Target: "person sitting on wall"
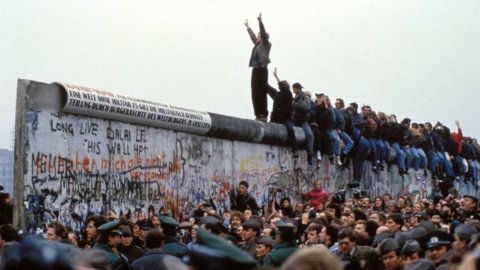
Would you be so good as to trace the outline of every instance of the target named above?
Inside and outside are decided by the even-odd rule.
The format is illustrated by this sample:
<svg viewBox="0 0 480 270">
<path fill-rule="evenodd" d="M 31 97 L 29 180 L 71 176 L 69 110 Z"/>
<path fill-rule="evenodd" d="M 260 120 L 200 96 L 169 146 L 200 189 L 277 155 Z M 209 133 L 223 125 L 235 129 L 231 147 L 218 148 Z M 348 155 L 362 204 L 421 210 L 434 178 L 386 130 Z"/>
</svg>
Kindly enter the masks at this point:
<svg viewBox="0 0 480 270">
<path fill-rule="evenodd" d="M 241 181 L 238 186 L 238 190 L 232 192 L 231 197 L 231 210 L 236 210 L 242 212 L 244 212 L 247 208 L 252 210 L 253 215 L 258 215 L 260 210 L 260 209 L 255 199 L 252 195 L 248 193 L 248 189 L 249 185 L 247 181 Z"/>
<path fill-rule="evenodd" d="M 278 83 L 279 91 L 274 88 L 269 86 L 268 90 L 268 94 L 273 100 L 273 105 L 272 112 L 270 116 L 270 122 L 274 123 L 283 124 L 287 129 L 288 138 L 293 152 L 297 151 L 298 147 L 294 131 L 294 127 L 293 122 L 291 118 L 292 112 L 292 104 L 293 96 L 290 87 L 289 83 L 285 80 L 280 80 L 278 75 L 276 67 L 273 72 L 273 73 Z"/>
</svg>

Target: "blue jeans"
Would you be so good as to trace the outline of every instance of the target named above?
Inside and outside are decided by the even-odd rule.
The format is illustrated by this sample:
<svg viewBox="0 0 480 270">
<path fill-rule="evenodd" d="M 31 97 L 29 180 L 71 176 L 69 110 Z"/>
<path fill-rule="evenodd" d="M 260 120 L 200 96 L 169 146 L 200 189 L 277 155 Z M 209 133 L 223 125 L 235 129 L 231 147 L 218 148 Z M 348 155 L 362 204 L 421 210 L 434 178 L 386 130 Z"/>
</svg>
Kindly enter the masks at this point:
<svg viewBox="0 0 480 270">
<path fill-rule="evenodd" d="M 303 130 L 305 134 L 306 138 L 307 151 L 307 155 L 311 157 L 313 154 L 314 137 L 313 132 L 311 128 L 309 123 L 306 121 L 299 126 L 303 129 Z"/>
<path fill-rule="evenodd" d="M 412 161 L 414 165 L 414 170 L 417 172 L 419 170 L 420 166 L 420 156 L 416 147 L 412 146 L 409 147 L 411 148 L 409 148 L 412 155 Z"/>
<path fill-rule="evenodd" d="M 366 160 L 369 149 L 369 143 L 365 138 L 361 137 L 356 146 L 354 147 L 353 152 L 353 179 L 356 181 L 361 181 L 363 174 L 365 160 Z"/>
<path fill-rule="evenodd" d="M 420 162 L 420 168 L 424 168 L 423 169 L 427 168 L 427 158 L 426 154 L 422 148 L 417 148 L 418 154 L 419 154 Z"/>
<path fill-rule="evenodd" d="M 341 143 L 339 135 L 336 129 L 332 129 L 334 130 L 330 130 L 333 146 L 333 151 L 336 156 L 338 156 L 340 155 L 341 147 Z"/>
<path fill-rule="evenodd" d="M 375 142 L 376 140 L 373 138 L 369 138 L 368 141 L 370 149 L 370 156 L 373 164 L 371 165 L 375 166 L 379 163 L 378 162 L 377 150 Z"/>
<path fill-rule="evenodd" d="M 375 142 L 377 149 L 378 154 L 378 158 L 380 162 L 386 162 L 388 159 L 388 151 L 387 146 L 386 146 L 384 141 L 380 139 L 376 139 Z"/>
<path fill-rule="evenodd" d="M 348 155 L 354 146 L 354 142 L 353 141 L 350 137 L 346 132 L 342 132 L 339 134 L 342 140 L 344 141 L 345 145 L 342 152 L 346 155 Z"/>
<path fill-rule="evenodd" d="M 401 148 L 404 151 L 405 155 L 405 170 L 407 170 L 408 171 L 411 166 L 412 161 L 413 159 L 413 155 L 410 148 L 405 146 Z"/>
<path fill-rule="evenodd" d="M 397 157 L 397 161 L 399 168 L 404 170 L 405 168 L 405 153 L 400 147 L 398 143 L 394 143 L 390 146 L 395 150 Z"/>
</svg>

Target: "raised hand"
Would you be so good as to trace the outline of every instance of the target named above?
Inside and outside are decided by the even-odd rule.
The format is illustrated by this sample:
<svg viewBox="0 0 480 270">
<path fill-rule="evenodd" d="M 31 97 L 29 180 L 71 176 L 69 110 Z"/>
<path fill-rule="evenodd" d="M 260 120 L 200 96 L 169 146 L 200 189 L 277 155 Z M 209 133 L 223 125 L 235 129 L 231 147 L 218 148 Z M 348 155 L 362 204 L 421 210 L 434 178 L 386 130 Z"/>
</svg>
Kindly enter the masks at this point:
<svg viewBox="0 0 480 270">
<path fill-rule="evenodd" d="M 246 19 L 244 24 L 248 29 L 249 26 L 248 19 Z"/>
<path fill-rule="evenodd" d="M 262 14 L 260 11 L 258 18 L 257 16 L 258 21 L 261 21 L 262 19 Z"/>
</svg>

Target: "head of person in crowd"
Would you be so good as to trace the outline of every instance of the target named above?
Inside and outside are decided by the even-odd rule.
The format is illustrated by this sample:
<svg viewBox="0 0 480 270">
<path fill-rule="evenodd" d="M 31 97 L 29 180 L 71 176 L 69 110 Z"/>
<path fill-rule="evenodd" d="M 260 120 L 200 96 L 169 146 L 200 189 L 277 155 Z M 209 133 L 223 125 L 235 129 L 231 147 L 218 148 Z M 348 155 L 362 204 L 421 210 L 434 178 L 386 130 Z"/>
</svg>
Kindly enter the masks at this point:
<svg viewBox="0 0 480 270">
<path fill-rule="evenodd" d="M 255 255 L 256 259 L 260 261 L 261 260 L 273 249 L 273 239 L 269 236 L 263 236 L 259 238 L 258 238 L 255 251 Z"/>
<path fill-rule="evenodd" d="M 292 85 L 292 90 L 295 95 L 299 95 L 304 92 L 302 91 L 303 87 L 299 82 L 297 82 Z"/>
<path fill-rule="evenodd" d="M 153 229 L 160 229 L 160 219 L 158 214 L 154 213 L 153 213 L 150 218 L 151 223 L 153 227 Z"/>
<path fill-rule="evenodd" d="M 245 217 L 243 213 L 238 211 L 233 211 L 231 212 L 230 225 L 233 230 L 235 230 L 242 225 L 245 221 Z"/>
<path fill-rule="evenodd" d="M 407 118 L 405 118 L 401 121 L 401 125 L 407 128 L 409 128 L 411 123 L 411 119 Z"/>
<path fill-rule="evenodd" d="M 214 234 L 219 235 L 226 229 L 223 225 L 221 221 L 221 220 L 214 216 L 203 216 L 198 223 L 197 227 L 201 227 L 206 230 Z"/>
<path fill-rule="evenodd" d="M 48 240 L 57 241 L 67 240 L 68 236 L 67 230 L 65 226 L 61 223 L 57 221 L 56 221 L 47 225 L 47 231 L 44 237 Z"/>
<path fill-rule="evenodd" d="M 386 225 L 390 233 L 394 234 L 401 231 L 402 228 L 404 224 L 404 220 L 401 215 L 397 213 L 393 213 L 388 216 L 386 220 Z"/>
<path fill-rule="evenodd" d="M 417 202 L 413 204 L 413 212 L 415 213 L 419 213 L 424 211 L 424 207 L 423 203 L 419 202 Z"/>
<path fill-rule="evenodd" d="M 223 270 L 228 269 L 237 270 L 244 270 L 255 269 L 257 262 L 251 255 L 244 251 L 242 251 L 235 246 L 221 238 L 200 228 L 198 231 L 197 244 L 192 246 L 189 250 L 187 255 L 184 259 L 189 266 L 191 270 L 209 269 L 210 270 Z"/>
<path fill-rule="evenodd" d="M 243 180 L 239 182 L 237 190 L 240 197 L 246 197 L 248 194 L 248 190 L 249 186 L 248 182 Z"/>
<path fill-rule="evenodd" d="M 390 270 L 402 269 L 403 262 L 402 257 L 400 251 L 400 247 L 398 243 L 392 238 L 388 238 L 384 240 L 379 244 L 379 249 L 382 260 L 385 267 L 385 269 Z"/>
<path fill-rule="evenodd" d="M 252 216 L 253 214 L 251 209 L 246 209 L 242 212 L 244 213 L 245 220 L 249 220 Z"/>
<path fill-rule="evenodd" d="M 297 270 L 301 269 L 308 270 L 341 270 L 342 268 L 341 264 L 338 258 L 334 256 L 331 252 L 323 246 L 316 246 L 303 249 L 293 255 L 281 266 L 280 270 Z"/>
<path fill-rule="evenodd" d="M 435 265 L 440 264 L 444 256 L 450 249 L 452 241 L 452 235 L 444 231 L 440 230 L 435 230 L 428 233 L 427 238 L 428 240 L 427 245 L 428 251 L 428 255 L 430 259 Z"/>
<path fill-rule="evenodd" d="M 369 235 L 366 230 L 367 224 L 366 220 L 359 220 L 355 222 L 354 231 L 355 232 L 357 236 L 357 240 L 359 243 L 364 241 L 368 239 L 369 237 Z"/>
<path fill-rule="evenodd" d="M 357 221 L 362 220 L 366 221 L 368 218 L 364 211 L 361 210 L 363 209 L 359 209 L 357 208 L 352 210 L 352 213 L 354 217 L 354 221 L 356 222 Z M 368 209 L 367 207 L 366 211 Z"/>
<path fill-rule="evenodd" d="M 376 222 L 369 220 L 367 222 L 366 220 L 366 225 L 365 230 L 368 235 L 368 236 L 370 240 L 375 238 L 376 234 L 376 232 L 379 226 Z"/>
<path fill-rule="evenodd" d="M 385 122 L 387 121 L 387 117 L 385 113 L 383 112 L 378 112 L 377 115 L 378 120 L 381 122 Z"/>
<path fill-rule="evenodd" d="M 130 247 L 133 243 L 133 238 L 132 231 L 130 227 L 131 226 L 125 225 L 127 226 L 123 226 L 121 230 L 121 238 L 122 240 L 121 245 L 124 247 Z"/>
<path fill-rule="evenodd" d="M 341 211 L 340 207 L 336 204 L 335 203 L 331 203 L 326 206 L 326 213 L 328 218 L 331 219 L 339 219 L 341 216 Z"/>
<path fill-rule="evenodd" d="M 463 252 L 467 252 L 468 248 L 468 244 L 470 243 L 471 239 L 471 237 L 475 234 L 477 234 L 477 231 L 473 226 L 465 224 L 459 224 L 455 229 L 453 237 L 454 237 L 454 241 L 452 242 L 452 246 L 453 250 L 463 253 Z"/>
<path fill-rule="evenodd" d="M 320 240 L 328 247 L 332 246 L 333 245 L 337 242 L 338 236 L 338 228 L 332 225 L 327 225 L 322 228 L 319 237 L 320 235 Z"/>
<path fill-rule="evenodd" d="M 325 94 L 321 93 L 316 93 L 315 96 L 316 96 L 315 103 L 318 105 L 316 106 L 321 106 L 323 108 L 328 108 L 328 104 L 327 101 L 328 97 Z"/>
<path fill-rule="evenodd" d="M 119 226 L 119 221 L 112 221 L 104 224 L 98 227 L 97 230 L 100 235 L 100 238 L 98 239 L 98 243 L 107 244 L 110 248 L 114 249 L 118 247 L 122 242 L 121 233 Z"/>
<path fill-rule="evenodd" d="M 384 193 L 383 196 L 382 196 L 385 203 L 386 205 L 392 198 L 391 194 L 387 193 Z"/>
<path fill-rule="evenodd" d="M 150 230 L 147 234 L 145 240 L 147 249 L 159 249 L 159 250 L 163 249 L 165 241 L 165 236 L 161 231 L 157 230 Z"/>
<path fill-rule="evenodd" d="M 407 240 L 402 248 L 401 253 L 403 257 L 403 262 L 405 269 L 420 270 L 435 270 L 435 266 L 429 260 L 423 259 L 422 252 L 422 248 L 418 241 L 414 240 Z"/>
<path fill-rule="evenodd" d="M 376 196 L 374 200 L 374 205 L 373 210 L 378 211 L 384 211 L 385 209 L 385 204 L 384 200 L 382 196 Z"/>
<path fill-rule="evenodd" d="M 355 102 L 351 102 L 348 107 L 347 109 L 352 111 L 352 114 L 356 114 L 358 110 L 358 104 Z"/>
<path fill-rule="evenodd" d="M 80 236 L 78 232 L 73 230 L 72 230 L 68 232 L 67 236 L 67 240 L 72 244 L 77 247 L 79 246 L 80 242 Z"/>
<path fill-rule="evenodd" d="M 377 226 L 381 226 L 385 225 L 386 220 L 386 216 L 381 212 L 376 211 L 376 212 L 371 213 L 368 218 L 369 222 L 370 221 L 376 222 L 375 223 L 379 225 Z"/>
<path fill-rule="evenodd" d="M 363 105 L 361 109 L 362 111 L 363 117 L 367 117 L 371 115 L 372 111 L 371 107 L 368 105 Z"/>
<path fill-rule="evenodd" d="M 143 220 L 140 224 L 141 224 L 141 233 L 142 239 L 146 239 L 145 238 L 149 231 L 153 229 L 153 225 L 152 225 L 150 220 L 148 218 L 147 220 Z"/>
<path fill-rule="evenodd" d="M 5 224 L 0 226 L 0 253 L 8 246 L 19 241 L 20 239 L 18 232 L 12 225 L 8 224 Z"/>
<path fill-rule="evenodd" d="M 176 237 L 177 231 L 179 224 L 175 219 L 169 216 L 161 215 L 160 214 L 159 218 L 161 230 L 164 234 L 164 235 Z"/>
<path fill-rule="evenodd" d="M 296 226 L 292 223 L 293 222 L 280 220 L 281 221 L 278 221 L 276 225 L 277 227 L 277 238 L 279 242 L 288 243 L 295 243 L 296 239 Z"/>
<path fill-rule="evenodd" d="M 371 202 L 370 197 L 366 196 L 365 196 L 363 197 L 362 197 L 360 201 L 361 207 L 361 208 L 365 209 L 369 209 L 371 206 Z"/>
<path fill-rule="evenodd" d="M 353 248 L 356 247 L 357 243 L 357 236 L 353 230 L 352 228 L 348 227 L 346 228 L 341 230 L 338 234 L 338 240 L 339 250 L 341 254 L 345 254 L 350 253 Z"/>
<path fill-rule="evenodd" d="M 311 223 L 307 228 L 306 233 L 307 231 L 307 238 L 305 244 L 308 245 L 315 245 L 320 243 L 320 234 L 323 226 L 317 223 Z"/>
<path fill-rule="evenodd" d="M 478 206 L 478 198 L 472 195 L 467 194 L 463 196 L 462 205 L 462 209 L 465 211 L 476 211 Z"/>
<path fill-rule="evenodd" d="M 245 221 L 242 225 L 243 231 L 242 229 L 241 236 L 243 241 L 247 242 L 251 241 L 255 241 L 257 236 L 259 235 L 260 229 L 260 225 L 258 221 L 254 219 L 252 219 Z"/>
<path fill-rule="evenodd" d="M 303 210 L 304 206 L 303 203 L 299 202 L 298 201 L 295 205 L 295 212 L 297 216 L 302 214 L 304 209 Z"/>
<path fill-rule="evenodd" d="M 355 214 L 352 212 L 342 212 L 340 220 L 343 223 L 347 226 L 349 226 L 353 227 L 355 224 Z"/>
<path fill-rule="evenodd" d="M 88 241 L 92 243 L 97 241 L 100 237 L 100 235 L 98 231 L 97 232 L 97 228 L 108 222 L 107 221 L 106 218 L 102 215 L 92 215 L 87 218 L 86 224 L 86 236 Z"/>
<path fill-rule="evenodd" d="M 335 108 L 341 110 L 339 109 L 343 109 L 345 106 L 344 100 L 340 98 L 337 98 L 335 104 Z"/>
</svg>

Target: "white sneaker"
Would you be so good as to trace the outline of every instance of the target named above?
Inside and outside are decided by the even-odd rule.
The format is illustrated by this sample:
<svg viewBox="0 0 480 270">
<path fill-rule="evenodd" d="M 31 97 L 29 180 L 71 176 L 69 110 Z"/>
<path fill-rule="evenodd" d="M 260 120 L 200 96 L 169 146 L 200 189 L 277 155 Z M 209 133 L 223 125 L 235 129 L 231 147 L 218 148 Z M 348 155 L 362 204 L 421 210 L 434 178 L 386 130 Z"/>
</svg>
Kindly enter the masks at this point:
<svg viewBox="0 0 480 270">
<path fill-rule="evenodd" d="M 341 161 L 340 156 L 336 156 L 337 164 L 338 166 L 342 166 L 342 162 Z"/>
<path fill-rule="evenodd" d="M 316 157 L 317 161 L 321 161 L 322 159 L 320 151 L 317 151 L 316 153 Z"/>
</svg>

